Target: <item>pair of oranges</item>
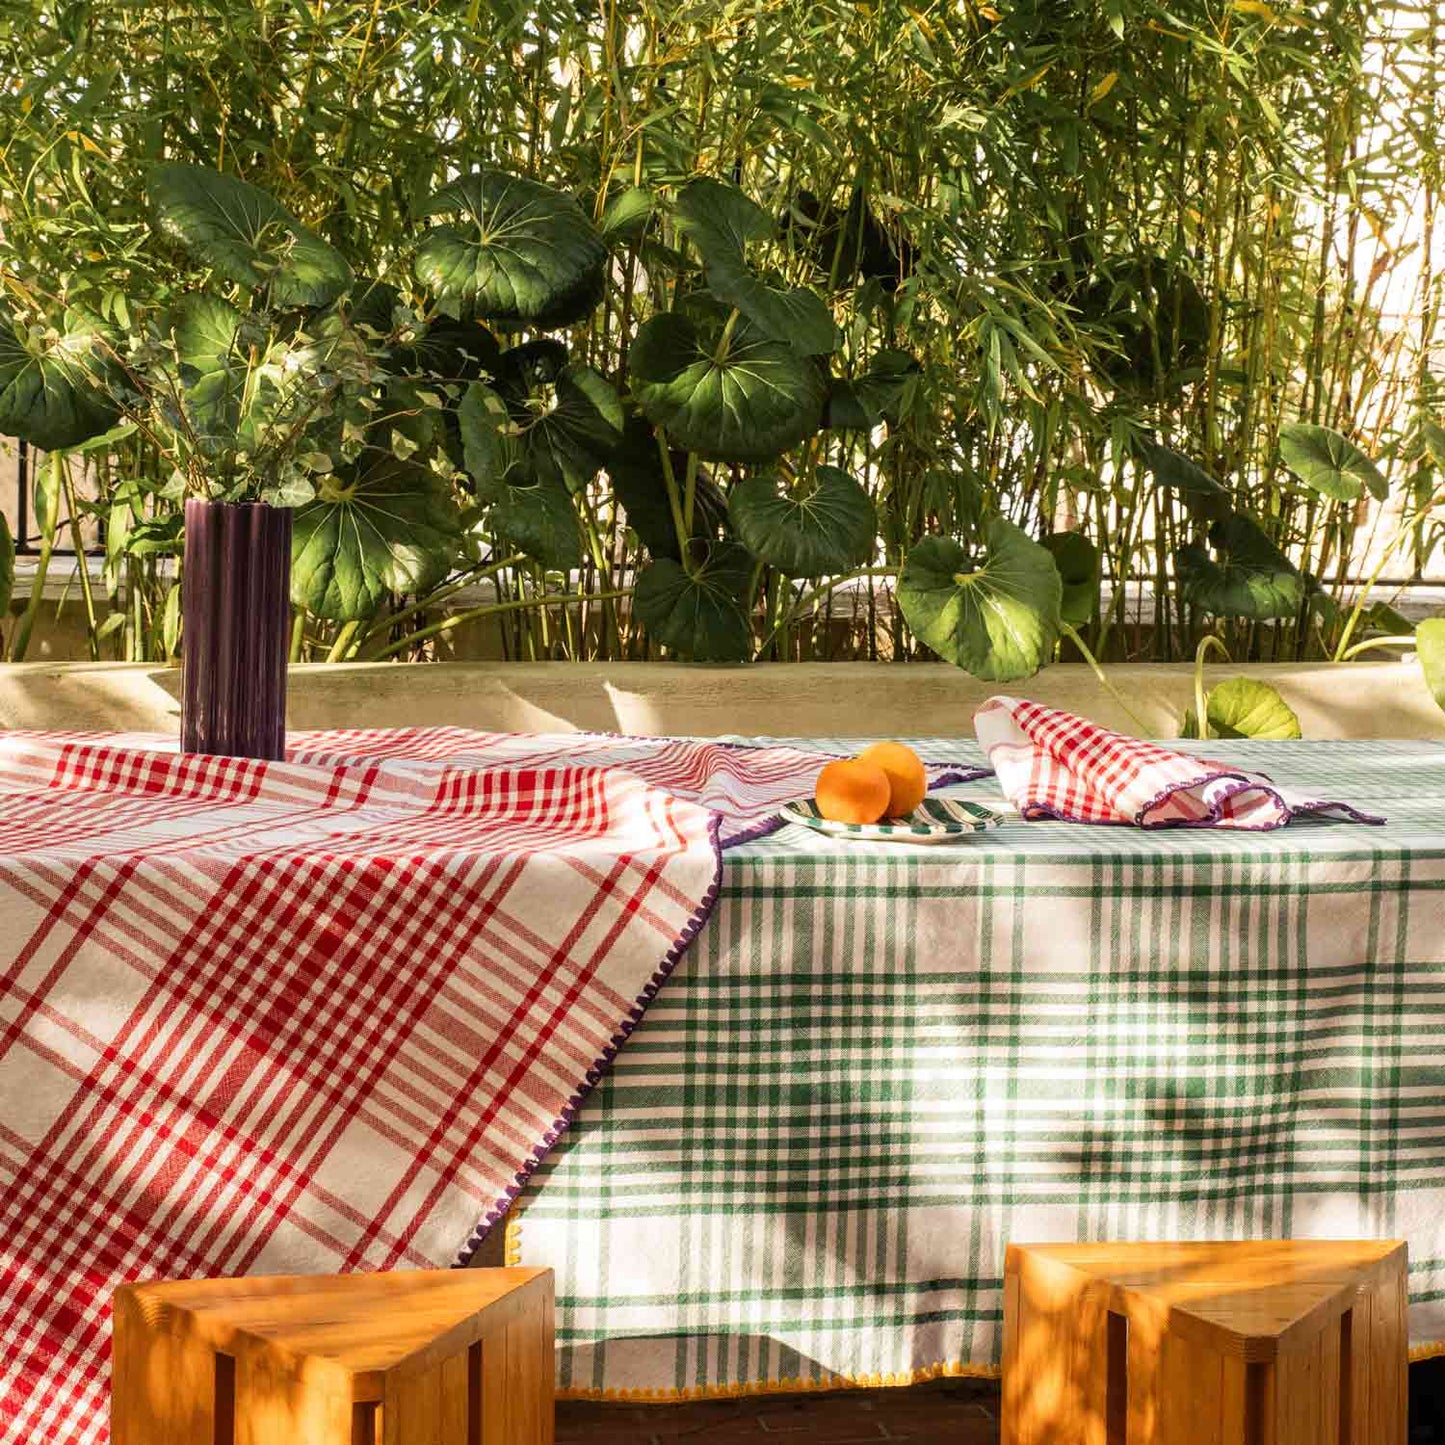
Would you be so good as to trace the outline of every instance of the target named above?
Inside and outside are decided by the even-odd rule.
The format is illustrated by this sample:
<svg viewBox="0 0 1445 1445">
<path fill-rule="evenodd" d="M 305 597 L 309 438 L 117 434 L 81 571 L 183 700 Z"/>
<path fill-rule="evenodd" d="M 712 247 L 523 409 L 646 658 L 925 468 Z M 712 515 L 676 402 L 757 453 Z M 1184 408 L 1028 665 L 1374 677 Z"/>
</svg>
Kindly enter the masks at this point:
<svg viewBox="0 0 1445 1445">
<path fill-rule="evenodd" d="M 833 761 L 822 768 L 815 787 L 815 801 L 822 818 L 856 824 L 873 824 L 885 817 L 906 818 L 920 805 L 928 789 L 925 767 L 913 750 L 899 742 L 881 742 L 872 745 L 853 758 Z"/>
</svg>

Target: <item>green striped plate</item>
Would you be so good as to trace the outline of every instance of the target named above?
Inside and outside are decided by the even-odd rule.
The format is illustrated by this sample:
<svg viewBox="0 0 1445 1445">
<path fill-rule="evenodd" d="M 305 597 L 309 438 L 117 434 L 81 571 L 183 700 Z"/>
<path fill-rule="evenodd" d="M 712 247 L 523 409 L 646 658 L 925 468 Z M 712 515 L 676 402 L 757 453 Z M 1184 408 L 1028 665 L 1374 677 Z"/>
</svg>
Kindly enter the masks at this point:
<svg viewBox="0 0 1445 1445">
<path fill-rule="evenodd" d="M 882 821 L 875 824 L 854 824 L 826 819 L 820 815 L 813 799 L 800 799 L 783 805 L 779 813 L 786 821 L 800 824 L 832 836 L 846 839 L 929 844 L 943 843 L 997 826 L 1003 821 L 1003 816 L 980 803 L 959 798 L 928 796 L 908 818 Z"/>
</svg>

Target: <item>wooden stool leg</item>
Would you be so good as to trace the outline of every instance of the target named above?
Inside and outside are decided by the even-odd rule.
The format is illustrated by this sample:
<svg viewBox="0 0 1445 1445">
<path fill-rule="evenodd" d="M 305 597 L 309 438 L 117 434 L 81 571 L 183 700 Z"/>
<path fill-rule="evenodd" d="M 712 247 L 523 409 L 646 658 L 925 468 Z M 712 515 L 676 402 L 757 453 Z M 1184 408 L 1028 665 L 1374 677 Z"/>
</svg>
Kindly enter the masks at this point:
<svg viewBox="0 0 1445 1445">
<path fill-rule="evenodd" d="M 548 1293 L 497 1333 L 482 1340 L 480 1386 L 482 1427 L 479 1440 L 469 1445 L 553 1445 L 555 1434 L 555 1353 L 552 1297 Z"/>
<path fill-rule="evenodd" d="M 553 1445 L 555 1377 L 553 1309 L 550 1292 L 466 1350 L 423 1368 L 393 1371 L 386 1377 L 380 1445 Z"/>
<path fill-rule="evenodd" d="M 264 1342 L 248 1340 L 238 1352 L 235 1364 L 235 1397 L 233 1441 L 218 1433 L 214 1445 L 352 1445 L 354 1417 L 350 1373 L 328 1361 L 312 1356 L 299 1358 Z"/>
<path fill-rule="evenodd" d="M 1408 1390 L 1407 1283 L 1406 1266 L 1404 1261 L 1360 1297 L 1351 1313 L 1348 1412 L 1350 1435 L 1341 1445 L 1405 1445 L 1408 1426 L 1407 1394 Z"/>
<path fill-rule="evenodd" d="M 150 1318 L 132 1292 L 122 1289 L 115 1296 L 113 1323 L 113 1388 L 111 1398 L 111 1445 L 214 1445 L 217 1438 L 217 1360 L 213 1350 L 175 1322 Z"/>
<path fill-rule="evenodd" d="M 1112 1317 L 1096 1295 L 1078 1287 L 1078 1277 L 1011 1251 L 1006 1268 L 1001 1445 L 1115 1445 L 1123 1440 L 1123 1337 L 1116 1317 Z"/>
<path fill-rule="evenodd" d="M 1257 1375 L 1264 1367 L 1248 1365 L 1241 1356 L 1222 1353 L 1166 1332 L 1156 1346 L 1147 1384 L 1149 1395 L 1147 1411 L 1152 1432 L 1141 1430 L 1137 1438 L 1152 1445 L 1255 1445 L 1250 1423 L 1251 1371 Z M 1131 1411 L 1134 1407 L 1136 1381 L 1130 1378 Z M 1136 1418 L 1131 1412 L 1130 1423 L 1133 1428 Z"/>
</svg>

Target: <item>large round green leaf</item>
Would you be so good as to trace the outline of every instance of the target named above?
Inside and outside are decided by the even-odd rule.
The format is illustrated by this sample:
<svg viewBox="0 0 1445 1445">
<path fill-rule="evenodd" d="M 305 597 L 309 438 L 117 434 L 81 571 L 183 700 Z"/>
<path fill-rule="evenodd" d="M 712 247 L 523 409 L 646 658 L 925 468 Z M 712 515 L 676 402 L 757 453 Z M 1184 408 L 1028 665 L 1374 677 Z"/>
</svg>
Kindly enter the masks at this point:
<svg viewBox="0 0 1445 1445">
<path fill-rule="evenodd" d="M 635 413 L 627 418 L 622 441 L 607 462 L 607 471 L 615 495 L 624 508 L 628 522 L 653 558 L 670 557 L 679 561 L 681 551 L 656 436 L 650 423 Z M 700 468 L 694 478 L 693 537 L 715 540 L 728 523 L 728 500 L 706 472 Z M 670 453 L 675 480 L 685 475 L 686 453 Z"/>
<path fill-rule="evenodd" d="M 764 336 L 786 344 L 805 356 L 830 353 L 836 346 L 837 330 L 827 303 L 816 292 L 769 281 L 752 270 L 746 259 L 747 243 L 768 239 L 773 230 L 768 214 L 734 187 L 702 177 L 689 183 L 678 195 L 674 214 L 679 228 L 692 239 L 702 257 L 708 286 L 714 295 L 746 316 Z"/>
<path fill-rule="evenodd" d="M 604 208 L 599 227 L 600 234 L 608 244 L 615 247 L 640 241 L 652 216 L 655 206 L 655 198 L 649 190 L 632 185 L 613 195 Z"/>
<path fill-rule="evenodd" d="M 994 517 L 986 524 L 983 553 L 976 557 L 951 538 L 925 537 L 910 550 L 898 580 L 898 599 L 905 619 L 916 636 L 937 654 L 984 680 L 1009 681 L 1031 676 L 1045 663 L 1060 632 L 1061 581 L 1050 553 L 1008 520 Z"/>
<path fill-rule="evenodd" d="M 1279 437 L 1280 453 L 1287 466 L 1310 487 L 1330 498 L 1345 501 L 1356 500 L 1366 487 L 1377 500 L 1384 500 L 1388 492 L 1388 483 L 1373 461 L 1353 443 L 1334 429 L 1306 423 L 1290 423 L 1281 427 Z"/>
<path fill-rule="evenodd" d="M 406 307 L 401 293 L 392 285 L 373 278 L 355 278 L 347 293 L 338 299 L 335 309 L 352 325 L 384 338 L 394 330 L 398 311 L 405 313 Z"/>
<path fill-rule="evenodd" d="M 416 277 L 455 315 L 468 311 L 482 319 L 563 327 L 587 315 L 600 299 L 606 248 L 595 227 L 571 198 L 547 185 L 494 170 L 483 170 L 441 188 L 426 205 L 425 216 L 455 216 L 457 221 L 436 227 L 423 238 L 415 258 Z"/>
<path fill-rule="evenodd" d="M 63 332 L 20 328 L 6 312 L 0 309 L 0 434 L 16 436 L 47 452 L 71 447 L 109 431 L 121 414 L 105 386 L 109 368 L 100 351 L 101 333 L 94 321 L 76 313 L 67 315 Z"/>
<path fill-rule="evenodd" d="M 444 578 L 457 557 L 461 539 L 461 517 L 446 483 L 428 468 L 382 454 L 361 463 L 346 473 L 322 478 L 316 499 L 299 509 L 293 518 L 292 601 L 320 617 L 337 621 L 369 619 L 392 595 L 424 592 Z"/>
<path fill-rule="evenodd" d="M 1237 513 L 1211 527 L 1209 537 L 1215 557 L 1196 544 L 1186 544 L 1176 552 L 1176 568 L 1183 585 L 1183 599 L 1210 615 L 1260 620 L 1295 616 L 1306 597 L 1306 584 L 1299 572 L 1253 520 Z"/>
<path fill-rule="evenodd" d="M 520 423 L 520 443 L 537 475 L 559 478 L 572 493 L 580 492 L 591 482 L 621 440 L 624 417 L 621 401 L 610 384 L 590 368 L 570 362 L 562 368 L 553 384 L 533 388 L 511 413 Z"/>
<path fill-rule="evenodd" d="M 7 621 L 11 602 L 15 572 L 15 550 L 13 538 L 4 515 L 0 512 L 0 622 Z"/>
<path fill-rule="evenodd" d="M 1063 620 L 1077 627 L 1090 623 L 1098 607 L 1100 586 L 1101 560 L 1098 550 L 1089 538 L 1076 530 L 1050 534 L 1044 538 L 1042 544 L 1051 555 L 1059 572 L 1062 586 L 1061 613 Z"/>
<path fill-rule="evenodd" d="M 1433 618 L 1421 622 L 1416 629 L 1416 646 L 1426 682 L 1437 704 L 1445 710 L 1445 618 Z"/>
<path fill-rule="evenodd" d="M 748 243 L 768 240 L 774 228 L 768 213 L 736 187 L 705 177 L 692 180 L 680 190 L 674 203 L 674 217 L 678 226 L 696 246 L 706 267 L 730 260 L 743 258 Z"/>
<path fill-rule="evenodd" d="M 388 354 L 387 368 L 393 372 L 413 374 L 444 382 L 458 382 L 474 380 L 484 373 L 494 374 L 501 352 L 497 340 L 486 327 L 473 320 L 458 320 L 443 316 L 433 321 L 422 335 L 412 342 L 395 346 Z"/>
<path fill-rule="evenodd" d="M 1210 691 L 1205 700 L 1207 736 L 1215 738 L 1296 739 L 1302 736 L 1298 717 L 1274 688 L 1258 680 L 1239 677 L 1221 682 Z M 1190 708 L 1185 717 L 1182 736 L 1192 738 L 1200 737 L 1195 709 Z"/>
<path fill-rule="evenodd" d="M 457 410 L 463 445 L 464 465 L 480 500 L 487 505 L 487 520 L 492 529 L 547 568 L 566 569 L 581 560 L 581 538 L 576 510 L 560 471 L 550 464 L 539 467 L 523 427 L 517 422 L 502 395 L 478 381 L 469 386 Z"/>
<path fill-rule="evenodd" d="M 886 418 L 896 419 L 911 387 L 922 372 L 921 364 L 908 353 L 894 349 L 883 349 L 873 355 L 862 373 L 854 378 L 831 377 L 825 425 L 831 429 L 850 430 L 869 430 Z"/>
<path fill-rule="evenodd" d="M 1078 302 L 1086 327 L 1098 333 L 1101 344 L 1095 358 L 1105 377 L 1116 386 L 1154 389 L 1157 369 L 1162 366 L 1162 381 L 1171 391 L 1199 374 L 1209 347 L 1209 307 L 1204 295 L 1181 263 L 1159 255 L 1148 259 L 1133 256 L 1105 258 L 1094 281 L 1088 285 Z"/>
<path fill-rule="evenodd" d="M 1193 515 L 1208 520 L 1220 520 L 1230 514 L 1231 504 L 1229 491 L 1206 471 L 1186 456 L 1149 438 L 1140 441 L 1140 457 L 1157 485 L 1181 495 L 1185 505 Z"/>
<path fill-rule="evenodd" d="M 878 522 L 871 497 L 852 477 L 834 466 L 820 466 L 814 479 L 798 488 L 779 490 L 775 477 L 759 474 L 734 485 L 729 500 L 729 513 L 740 542 L 757 558 L 791 576 L 813 577 L 842 572 L 866 564 L 873 556 Z"/>
<path fill-rule="evenodd" d="M 622 440 L 624 417 L 621 401 L 609 383 L 588 367 L 567 362 L 550 381 L 538 379 L 523 371 L 524 379 L 494 390 L 474 382 L 464 397 L 458 416 L 468 471 L 482 490 L 496 469 L 512 470 L 520 465 L 534 477 L 559 481 L 572 493 L 580 492 L 591 482 Z"/>
<path fill-rule="evenodd" d="M 826 396 L 826 379 L 820 367 L 741 320 L 726 341 L 701 330 L 690 316 L 672 311 L 651 317 L 640 329 L 631 348 L 629 361 L 632 390 L 644 413 L 667 430 L 680 445 L 711 459 L 742 462 L 770 460 L 818 429 Z"/>
<path fill-rule="evenodd" d="M 836 349 L 838 337 L 837 328 L 828 305 L 821 296 L 811 290 L 774 282 L 752 272 L 743 260 L 736 260 L 705 268 L 709 289 L 719 299 L 736 308 L 767 337 L 787 345 L 803 356 L 823 356 Z"/>
<path fill-rule="evenodd" d="M 526 480 L 504 487 L 496 496 L 487 513 L 487 524 L 502 537 L 545 567 L 565 571 L 577 565 L 582 557 L 582 540 L 573 499 L 559 478 L 528 476 Z"/>
<path fill-rule="evenodd" d="M 743 549 L 726 542 L 713 544 L 704 563 L 691 574 L 674 558 L 657 558 L 638 576 L 633 595 L 634 610 L 653 640 L 676 651 L 685 661 L 747 661 L 753 653 L 752 625 L 743 602 L 754 562 Z"/>
<path fill-rule="evenodd" d="M 266 285 L 275 304 L 317 306 L 330 303 L 349 289 L 353 276 L 341 253 L 299 223 L 268 193 L 237 178 L 202 166 L 168 161 L 150 168 L 145 185 L 156 225 L 199 260 L 230 281 L 256 290 Z"/>
</svg>

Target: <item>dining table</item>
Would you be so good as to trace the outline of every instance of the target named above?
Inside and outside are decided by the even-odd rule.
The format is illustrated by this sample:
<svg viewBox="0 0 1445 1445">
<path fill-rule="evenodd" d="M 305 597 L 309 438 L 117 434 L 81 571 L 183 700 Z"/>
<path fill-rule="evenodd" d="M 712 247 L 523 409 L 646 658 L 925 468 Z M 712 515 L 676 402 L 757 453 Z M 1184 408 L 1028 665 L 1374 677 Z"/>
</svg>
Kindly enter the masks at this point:
<svg viewBox="0 0 1445 1445">
<path fill-rule="evenodd" d="M 1445 745 L 1423 742 L 1213 740 L 1176 746 L 1385 822 L 1306 814 L 1273 831 L 1083 825 L 1021 818 L 976 744 L 945 736 L 912 739 L 934 789 L 998 823 L 937 842 L 828 835 L 780 811 L 861 739 L 651 739 L 419 729 L 292 734 L 284 762 L 198 757 L 155 735 L 0 734 L 0 1443 L 98 1445 L 105 1440 L 109 1292 L 130 1279 L 473 1265 L 502 1258 L 555 1271 L 558 1387 L 563 1396 L 661 1399 L 919 1380 L 999 1368 L 1004 1250 L 1010 1241 L 1401 1237 L 1409 1244 L 1411 1349 L 1445 1354 Z"/>
<path fill-rule="evenodd" d="M 1445 746 L 1422 741 L 1213 741 L 1169 744 L 1386 817 L 1382 827 L 1306 817 L 1271 832 L 1090 826 L 1010 817 L 992 776 L 946 790 L 1005 811 L 1003 825 L 937 846 L 833 838 L 795 824 L 729 850 L 712 914 L 630 1040 L 521 1193 L 507 1220 L 507 1258 L 556 1270 L 560 1392 L 591 1398 L 679 1398 L 997 1373 L 1001 1352 L 1004 1257 L 1008 1242 L 1398 1237 L 1408 1241 L 1412 1355 L 1445 1353 Z M 973 742 L 922 738 L 912 744 L 925 759 L 965 770 L 986 765 Z M 856 745 L 836 738 L 798 744 L 837 753 Z"/>
</svg>

